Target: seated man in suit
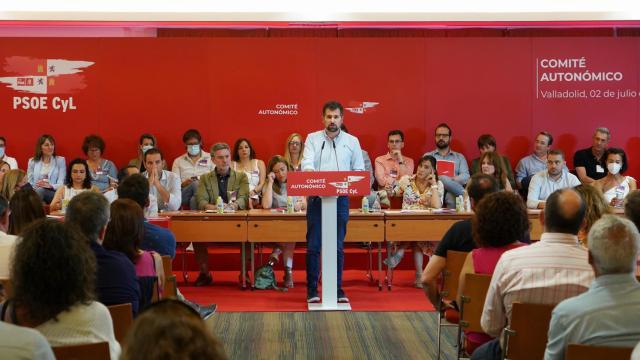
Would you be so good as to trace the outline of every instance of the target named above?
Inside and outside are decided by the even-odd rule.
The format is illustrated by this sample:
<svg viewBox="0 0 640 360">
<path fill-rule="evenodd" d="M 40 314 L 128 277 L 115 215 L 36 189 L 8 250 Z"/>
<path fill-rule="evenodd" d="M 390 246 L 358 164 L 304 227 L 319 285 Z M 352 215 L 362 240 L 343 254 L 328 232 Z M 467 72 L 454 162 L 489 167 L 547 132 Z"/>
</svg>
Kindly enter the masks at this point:
<svg viewBox="0 0 640 360">
<path fill-rule="evenodd" d="M 243 210 L 247 208 L 249 191 L 249 182 L 245 173 L 235 171 L 230 167 L 231 163 L 230 150 L 229 145 L 225 143 L 217 143 L 212 146 L 211 151 L 215 168 L 214 170 L 201 176 L 196 195 L 196 201 L 200 210 L 216 210 L 216 202 L 219 196 L 227 206 L 236 210 Z M 194 249 L 200 269 L 200 273 L 195 283 L 196 286 L 200 286 L 207 285 L 212 283 L 212 277 L 208 269 L 208 258 L 207 245 L 202 243 L 194 243 Z"/>
</svg>

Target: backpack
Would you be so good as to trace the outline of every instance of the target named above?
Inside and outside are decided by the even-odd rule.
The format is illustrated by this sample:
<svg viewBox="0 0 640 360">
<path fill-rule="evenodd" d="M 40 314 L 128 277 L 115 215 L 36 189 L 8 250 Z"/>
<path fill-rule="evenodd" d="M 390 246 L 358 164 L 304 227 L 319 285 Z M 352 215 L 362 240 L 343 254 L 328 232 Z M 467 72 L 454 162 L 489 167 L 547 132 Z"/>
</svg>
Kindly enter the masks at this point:
<svg viewBox="0 0 640 360">
<path fill-rule="evenodd" d="M 254 279 L 254 288 L 262 290 L 272 289 L 284 292 L 288 290 L 286 287 L 282 288 L 279 288 L 275 279 L 275 274 L 272 266 L 269 262 L 255 270 Z"/>
</svg>

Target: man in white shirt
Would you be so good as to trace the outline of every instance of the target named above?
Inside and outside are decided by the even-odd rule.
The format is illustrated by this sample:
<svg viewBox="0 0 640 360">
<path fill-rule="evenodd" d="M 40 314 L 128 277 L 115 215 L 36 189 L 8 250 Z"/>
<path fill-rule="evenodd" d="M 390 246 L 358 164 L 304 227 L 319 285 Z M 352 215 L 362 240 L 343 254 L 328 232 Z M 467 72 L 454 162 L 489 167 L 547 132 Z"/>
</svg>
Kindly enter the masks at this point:
<svg viewBox="0 0 640 360">
<path fill-rule="evenodd" d="M 324 129 L 310 134 L 306 137 L 302 163 L 302 171 L 364 171 L 363 155 L 358 138 L 340 130 L 343 119 L 344 108 L 339 102 L 329 101 L 323 107 L 322 113 Z M 313 196 L 308 199 L 307 216 L 307 252 L 306 256 L 307 270 L 307 302 L 312 303 L 320 302 L 317 289 L 320 267 L 319 259 L 322 239 L 321 228 L 321 197 Z M 347 196 L 339 196 L 337 202 L 337 276 L 338 302 L 349 302 L 342 287 L 342 274 L 344 263 L 344 240 L 349 213 L 349 202 Z"/>
<path fill-rule="evenodd" d="M 593 281 L 594 274 L 588 259 L 588 252 L 581 244 L 577 237 L 586 213 L 586 206 L 580 195 L 574 189 L 561 189 L 551 194 L 548 199 L 543 218 L 544 231 L 539 242 L 505 252 L 497 263 L 487 294 L 481 319 L 481 325 L 486 334 L 497 338 L 484 344 L 473 352 L 472 359 L 500 359 L 502 351 L 499 338 L 505 327 L 509 325 L 513 302 L 541 304 L 556 304 L 563 300 L 580 294 L 586 291 Z"/>
<path fill-rule="evenodd" d="M 0 195 L 0 279 L 9 279 L 9 259 L 17 237 L 16 236 L 7 234 L 9 223 L 9 214 L 10 212 L 7 199 L 4 196 Z"/>
<path fill-rule="evenodd" d="M 6 153 L 6 140 L 4 137 L 0 136 L 0 160 L 4 161 L 8 163 L 11 169 L 18 169 L 18 167 L 16 159 L 12 157 L 7 156 Z"/>
<path fill-rule="evenodd" d="M 183 134 L 183 139 L 187 152 L 175 159 L 172 166 L 172 172 L 176 173 L 180 178 L 181 186 L 182 205 L 187 205 L 194 210 L 198 208 L 195 200 L 195 196 L 198 186 L 200 176 L 207 173 L 211 172 L 215 167 L 211 159 L 211 155 L 201 149 L 202 142 L 202 138 L 198 130 L 194 129 L 189 129 Z"/>
<path fill-rule="evenodd" d="M 157 200 L 157 207 L 159 211 L 175 211 L 179 209 L 181 204 L 181 195 L 180 180 L 178 176 L 174 173 L 163 169 L 163 156 L 159 149 L 153 148 L 146 151 L 144 155 L 144 163 L 146 170 L 143 174 L 149 181 L 150 191 L 150 195 L 154 195 Z"/>
<path fill-rule="evenodd" d="M 563 152 L 557 149 L 549 151 L 547 158 L 547 170 L 542 171 L 534 175 L 530 183 L 527 198 L 527 207 L 531 209 L 541 209 L 545 207 L 547 197 L 552 193 L 557 190 L 565 188 L 571 188 L 580 185 L 580 182 L 576 176 L 564 170 L 566 165 Z"/>
</svg>

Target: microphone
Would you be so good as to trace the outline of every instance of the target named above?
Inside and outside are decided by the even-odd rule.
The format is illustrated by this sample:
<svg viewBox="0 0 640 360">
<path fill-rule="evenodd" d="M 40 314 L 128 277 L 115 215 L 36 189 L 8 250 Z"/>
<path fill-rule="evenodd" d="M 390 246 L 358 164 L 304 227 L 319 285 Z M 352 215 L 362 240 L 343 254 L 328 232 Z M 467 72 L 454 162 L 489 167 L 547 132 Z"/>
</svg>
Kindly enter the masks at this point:
<svg viewBox="0 0 640 360">
<path fill-rule="evenodd" d="M 332 142 L 335 155 L 335 158 L 337 171 L 340 171 L 337 157 L 337 152 L 335 142 L 335 140 L 332 141 Z"/>
<path fill-rule="evenodd" d="M 322 157 L 322 153 L 325 146 L 326 140 L 324 140 L 322 144 L 320 153 L 319 166 L 317 170 L 317 171 L 321 171 Z"/>
</svg>

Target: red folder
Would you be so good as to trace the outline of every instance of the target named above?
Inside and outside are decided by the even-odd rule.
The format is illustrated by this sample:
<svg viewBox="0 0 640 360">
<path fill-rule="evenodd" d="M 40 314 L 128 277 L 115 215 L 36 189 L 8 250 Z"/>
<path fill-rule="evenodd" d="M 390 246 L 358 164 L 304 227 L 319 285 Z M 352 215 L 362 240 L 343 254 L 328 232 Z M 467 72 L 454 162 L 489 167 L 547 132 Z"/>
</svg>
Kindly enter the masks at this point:
<svg viewBox="0 0 640 360">
<path fill-rule="evenodd" d="M 453 161 L 447 160 L 437 160 L 437 164 L 436 166 L 437 170 L 437 174 L 440 176 L 444 176 L 453 177 L 455 176 L 455 164 Z"/>
</svg>

